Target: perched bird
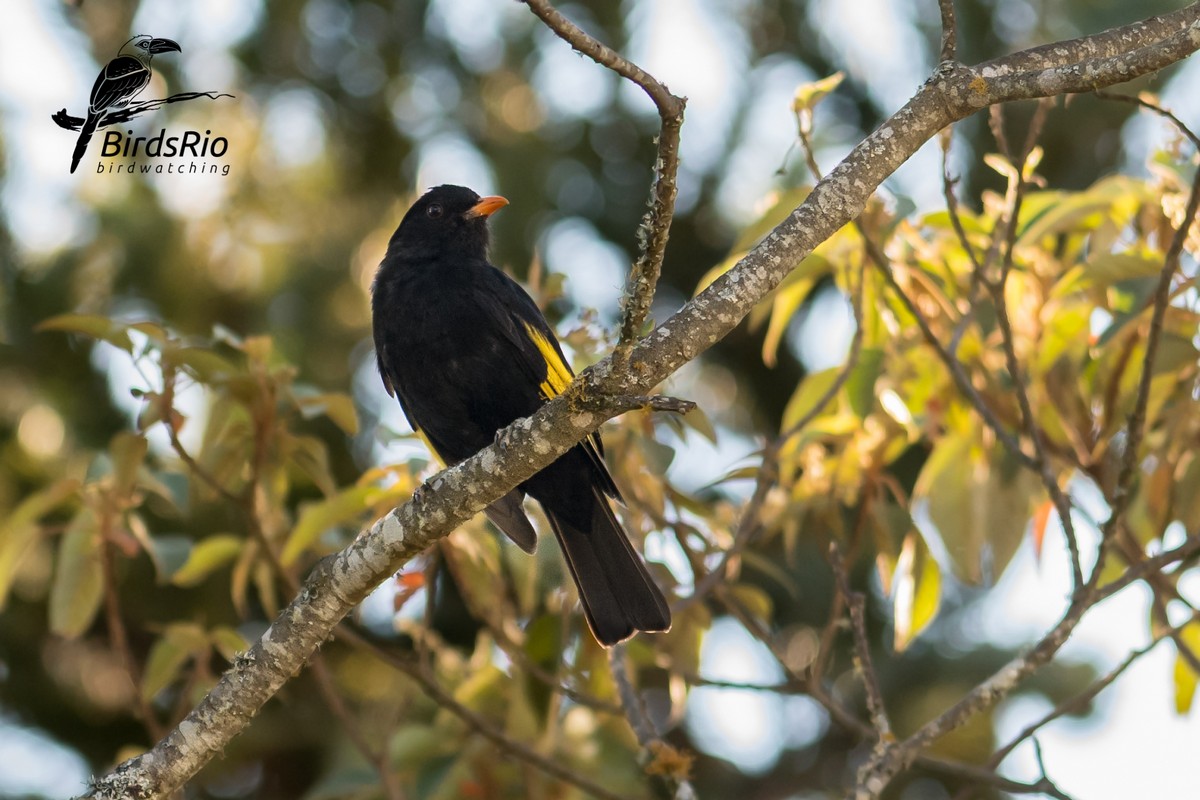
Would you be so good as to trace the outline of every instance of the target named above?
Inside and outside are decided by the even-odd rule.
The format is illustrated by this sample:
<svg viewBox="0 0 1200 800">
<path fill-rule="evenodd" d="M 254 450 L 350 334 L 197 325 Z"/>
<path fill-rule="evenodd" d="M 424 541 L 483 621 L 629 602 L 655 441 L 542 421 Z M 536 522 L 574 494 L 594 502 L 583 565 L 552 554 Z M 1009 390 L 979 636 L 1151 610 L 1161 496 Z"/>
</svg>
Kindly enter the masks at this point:
<svg viewBox="0 0 1200 800">
<path fill-rule="evenodd" d="M 180 46 L 173 40 L 140 35 L 132 38 L 123 45 L 116 56 L 102 69 L 91 91 L 88 109 L 72 156 L 71 173 L 75 172 L 91 138 L 106 114 L 110 111 L 126 107 L 133 98 L 144 89 L 151 79 L 151 60 L 153 55 L 169 51 L 181 51 Z"/>
<path fill-rule="evenodd" d="M 530 415 L 569 384 L 574 376 L 551 328 L 530 296 L 513 280 L 488 262 L 488 217 L 509 202 L 500 196 L 482 197 L 464 187 L 445 185 L 430 190 L 409 209 L 391 239 L 372 288 L 373 333 L 379 368 L 386 389 L 397 397 L 409 422 L 445 464 L 464 460 L 493 442 L 496 432 L 518 418 Z M 537 539 L 521 503 L 527 493 L 540 503 L 557 538 L 578 590 L 590 628 L 600 644 L 613 645 L 639 631 L 664 631 L 670 628 L 670 613 L 663 596 L 619 525 L 607 498 L 620 499 L 620 494 L 605 466 L 600 438 L 594 434 L 486 510 L 491 521 L 521 548 L 533 553 Z"/>
</svg>

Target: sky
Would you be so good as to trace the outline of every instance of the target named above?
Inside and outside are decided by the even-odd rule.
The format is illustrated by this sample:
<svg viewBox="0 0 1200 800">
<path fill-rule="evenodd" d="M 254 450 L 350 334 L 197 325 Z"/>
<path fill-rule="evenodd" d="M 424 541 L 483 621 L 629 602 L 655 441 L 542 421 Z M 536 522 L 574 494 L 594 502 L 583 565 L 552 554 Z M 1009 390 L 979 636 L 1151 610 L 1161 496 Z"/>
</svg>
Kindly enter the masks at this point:
<svg viewBox="0 0 1200 800">
<path fill-rule="evenodd" d="M 772 171 L 794 135 L 787 104 L 798 82 L 819 78 L 787 61 L 748 68 L 745 36 L 732 24 L 737 4 L 710 0 L 658 0 L 637 5 L 631 14 L 632 57 L 690 100 L 684 135 L 680 203 L 685 209 L 697 190 L 694 166 L 715 158 L 723 143 L 739 82 L 754 81 L 753 123 L 718 191 L 721 206 L 735 221 L 767 191 Z M 80 34 L 63 21 L 58 4 L 27 0 L 5 0 L 0 16 L 0 106 L 7 160 L 1 202 L 22 252 L 47 254 L 90 231 L 89 188 L 62 170 L 62 134 L 49 120 L 47 109 L 76 106 L 98 72 Z M 1200 738 L 1200 716 L 1180 717 L 1173 712 L 1172 650 L 1163 645 L 1144 658 L 1105 694 L 1097 714 L 1085 720 L 1060 720 L 1039 735 L 1049 774 L 1067 794 L 1093 799 L 1147 796 L 1146 775 L 1155 775 L 1154 797 L 1200 796 L 1200 776 L 1173 766 L 1194 757 Z M 884 108 L 898 108 L 930 71 L 915 24 L 929 2 L 863 0 L 849 8 L 836 0 L 814 0 L 809 9 L 825 34 Z M 706 688 L 694 690 L 686 723 L 702 747 L 752 773 L 769 769 L 785 748 L 811 742 L 829 723 L 823 711 L 807 698 L 777 698 L 769 694 Z M 958 622 L 970 637 L 1009 647 L 1030 643 L 1056 622 L 1067 604 L 1069 573 L 1059 527 L 1052 523 L 1040 564 L 1027 543 L 970 620 Z M 189 39 L 183 69 L 203 58 L 206 79 L 215 80 L 212 70 L 234 69 L 224 48 L 252 30 L 262 9 L 258 2 L 146 0 L 134 28 Z M 0 711 L 0 796 L 29 791 L 62 798 L 78 792 L 89 771 L 81 758 L 37 731 L 24 727 Z M 574 263 L 567 286 L 582 303 L 614 314 L 626 265 L 621 252 L 581 218 L 567 217 L 546 231 L 543 248 L 549 267 Z M 1090 614 L 1060 656 L 1065 661 L 1089 661 L 1103 672 L 1146 641 L 1149 598 L 1137 585 Z M 634 104 L 645 99 L 561 47 L 545 48 L 535 73 L 534 88 L 559 113 L 586 115 L 613 91 Z M 468 62 L 486 65 L 496 54 L 495 34 L 512 14 L 526 13 L 514 3 L 438 1 L 433 12 L 446 39 Z M 738 625 L 718 620 L 704 643 L 701 673 L 711 678 L 768 683 L 782 678 L 772 657 Z M 500 190 L 486 162 L 465 138 L 442 135 L 417 150 L 419 183 L 467 182 L 486 193 Z M 274 98 L 267 110 L 267 132 L 281 158 L 309 159 L 323 147 L 323 128 L 307 94 L 300 91 Z M 799 328 L 790 339 L 809 368 L 824 369 L 844 360 L 853 320 L 837 295 L 819 302 L 804 323 L 827 334 L 820 342 Z M 939 169 L 937 150 L 930 144 L 885 185 L 885 193 L 910 197 L 919 209 L 938 206 L 941 188 L 925 177 Z M 695 468 L 699 485 L 743 463 L 756 444 L 726 431 L 719 445 L 699 447 L 675 460 Z M 1128 164 L 1138 169 L 1148 149 L 1169 136 L 1158 122 L 1137 116 L 1124 132 Z M 404 418 L 379 388 L 367 358 L 355 381 L 357 399 L 385 413 L 384 424 L 402 431 Z M 1040 700 L 1019 698 L 1001 704 L 997 731 L 1002 742 L 1045 708 Z M 1200 61 L 1194 60 L 1163 88 L 1164 101 L 1184 109 L 1200 78 Z M 97 367 L 108 372 L 116 397 L 128 399 L 131 367 L 97 348 Z M 1023 780 L 1037 777 L 1032 746 L 1023 746 L 1006 761 L 1002 772 Z M 419 124 L 421 103 L 435 102 L 436 90 L 421 96 L 419 92 L 396 106 L 397 120 Z M 1102 519 L 1089 486 L 1072 486 L 1076 497 Z M 849 148 L 844 143 L 817 153 L 827 169 Z M 39 65 L 37 85 L 24 79 L 27 62 Z M 199 195 L 186 203 L 218 203 L 221 197 Z M 1082 518 L 1076 521 L 1084 537 L 1095 534 Z M 1200 602 L 1200 586 L 1181 587 Z M 313 5 L 314 13 L 332 14 L 331 6 Z M 671 563 L 677 557 L 663 549 L 657 555 Z M 317 28 L 337 24 L 324 16 Z"/>
</svg>

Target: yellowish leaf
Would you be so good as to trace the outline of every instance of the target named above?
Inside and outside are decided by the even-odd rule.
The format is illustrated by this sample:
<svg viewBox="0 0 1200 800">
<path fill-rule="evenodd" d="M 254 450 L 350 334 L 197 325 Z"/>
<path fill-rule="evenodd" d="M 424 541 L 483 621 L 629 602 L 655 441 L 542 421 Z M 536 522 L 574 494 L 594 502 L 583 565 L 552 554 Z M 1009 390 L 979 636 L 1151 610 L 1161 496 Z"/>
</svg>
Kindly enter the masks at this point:
<svg viewBox="0 0 1200 800">
<path fill-rule="evenodd" d="M 59 331 L 82 334 L 107 342 L 131 354 L 133 345 L 125 325 L 100 315 L 66 313 L 55 316 L 43 321 L 36 326 L 37 331 Z"/>
<path fill-rule="evenodd" d="M 916 531 L 912 531 L 906 537 L 897 562 L 893 580 L 894 598 L 894 649 L 900 653 L 932 622 L 940 606 L 940 571 L 935 559 L 931 556 L 926 545 Z"/>
<path fill-rule="evenodd" d="M 298 397 L 297 401 L 303 414 L 307 417 L 312 417 L 324 414 L 348 435 L 352 436 L 357 434 L 359 426 L 356 410 L 352 399 L 349 395 L 342 393 L 328 393 Z"/>
<path fill-rule="evenodd" d="M 198 542 L 191 550 L 185 562 L 171 577 L 171 583 L 183 587 L 192 587 L 201 583 L 214 571 L 234 561 L 245 543 L 241 538 L 232 534 L 216 534 Z"/>
<path fill-rule="evenodd" d="M 28 496 L 0 522 L 0 610 L 4 608 L 10 588 L 23 560 L 36 540 L 39 530 L 38 521 L 44 516 L 78 491 L 80 482 L 66 478 Z"/>
<path fill-rule="evenodd" d="M 1177 653 L 1174 666 L 1175 701 L 1176 711 L 1179 715 L 1185 715 L 1191 710 L 1198 682 L 1200 678 L 1188 660 L 1181 654 Z M 1182 628 L 1180 637 L 1184 646 L 1188 648 L 1192 654 L 1200 655 L 1200 622 L 1193 622 Z"/>
<path fill-rule="evenodd" d="M 58 561 L 49 600 L 49 617 L 51 630 L 58 635 L 70 638 L 77 637 L 87 630 L 99 608 L 104 589 L 104 579 L 101 549 L 103 543 L 100 537 L 98 521 L 90 508 L 84 508 L 77 513 L 64 536 L 58 550 Z"/>
<path fill-rule="evenodd" d="M 819 102 L 838 88 L 845 78 L 844 72 L 839 71 L 827 77 L 814 82 L 802 84 L 796 89 L 792 103 L 793 112 L 798 113 L 803 110 L 812 110 Z"/>
</svg>

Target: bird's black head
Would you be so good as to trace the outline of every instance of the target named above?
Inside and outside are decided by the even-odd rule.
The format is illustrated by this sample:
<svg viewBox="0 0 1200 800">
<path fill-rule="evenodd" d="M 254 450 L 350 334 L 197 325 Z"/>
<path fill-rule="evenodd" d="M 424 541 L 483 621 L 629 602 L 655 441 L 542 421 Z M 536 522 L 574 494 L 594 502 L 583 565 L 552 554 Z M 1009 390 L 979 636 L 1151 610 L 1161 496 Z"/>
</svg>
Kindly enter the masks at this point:
<svg viewBox="0 0 1200 800">
<path fill-rule="evenodd" d="M 462 186 L 445 185 L 432 188 L 412 205 L 389 242 L 388 255 L 409 258 L 448 260 L 486 258 L 488 245 L 487 219 L 493 213 L 509 203 L 505 198 L 497 196 L 481 197 L 473 191 Z"/>
</svg>

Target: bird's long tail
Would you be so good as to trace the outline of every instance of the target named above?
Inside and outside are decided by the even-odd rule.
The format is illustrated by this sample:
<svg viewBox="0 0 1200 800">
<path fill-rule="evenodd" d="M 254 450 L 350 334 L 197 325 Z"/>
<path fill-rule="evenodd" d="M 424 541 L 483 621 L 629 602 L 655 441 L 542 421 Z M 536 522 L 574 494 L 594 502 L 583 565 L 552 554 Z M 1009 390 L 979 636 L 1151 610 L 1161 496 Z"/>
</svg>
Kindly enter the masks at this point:
<svg viewBox="0 0 1200 800">
<path fill-rule="evenodd" d="M 631 636 L 636 631 L 667 631 L 671 624 L 670 611 L 662 594 L 618 523 L 607 499 L 594 487 L 591 494 L 591 530 L 584 530 L 571 523 L 565 516 L 546 509 L 546 513 L 577 587 L 588 622 L 597 640 L 603 645 L 611 646 Z"/>
<path fill-rule="evenodd" d="M 89 112 L 81 127 L 80 133 L 73 153 L 70 171 L 73 174 L 86 151 L 88 145 L 100 121 L 100 115 L 95 113 Z"/>
</svg>

